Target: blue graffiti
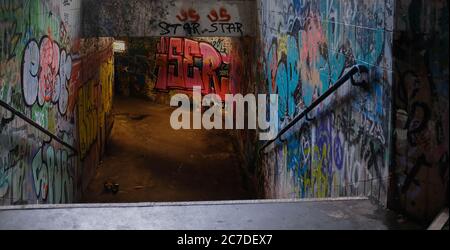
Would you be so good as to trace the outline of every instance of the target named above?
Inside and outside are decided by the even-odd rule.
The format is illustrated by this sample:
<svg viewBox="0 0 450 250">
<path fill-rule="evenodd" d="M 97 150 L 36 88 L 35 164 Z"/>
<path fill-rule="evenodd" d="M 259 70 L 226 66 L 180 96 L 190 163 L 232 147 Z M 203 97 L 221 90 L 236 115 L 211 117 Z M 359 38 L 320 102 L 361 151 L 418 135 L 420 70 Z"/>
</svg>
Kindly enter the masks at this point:
<svg viewBox="0 0 450 250">
<path fill-rule="evenodd" d="M 334 163 L 337 169 L 338 170 L 342 170 L 343 166 L 343 161 L 344 157 L 343 156 L 344 152 L 343 151 L 343 147 L 341 143 L 341 140 L 339 136 L 336 136 L 334 140 L 333 153 L 334 159 Z"/>
<path fill-rule="evenodd" d="M 287 159 L 288 157 L 288 162 L 287 166 L 289 171 L 295 171 L 300 165 L 301 161 L 299 156 L 299 152 L 300 146 L 299 141 L 294 135 L 288 142 L 288 154 Z"/>
<path fill-rule="evenodd" d="M 293 5 L 296 12 L 297 13 L 299 13 L 300 12 L 302 3 L 301 4 L 302 0 L 293 0 Z"/>
<path fill-rule="evenodd" d="M 321 162 L 323 172 L 328 173 L 331 177 L 332 171 L 332 160 L 331 162 L 332 156 L 332 122 L 330 118 L 326 118 L 319 122 L 318 126 L 316 130 L 316 143 L 318 150 L 315 155 L 318 162 Z"/>
<path fill-rule="evenodd" d="M 279 120 L 281 125 L 285 119 L 288 115 L 289 114 L 288 105 L 287 98 L 288 100 L 288 80 L 287 71 L 285 63 L 281 62 L 278 66 L 276 77 L 276 84 L 278 92 L 279 98 Z"/>
<path fill-rule="evenodd" d="M 288 108 L 288 116 L 294 116 L 296 109 L 296 102 L 294 96 L 295 90 L 296 92 L 297 86 L 301 83 L 299 82 L 300 76 L 299 69 L 300 65 L 299 58 L 300 58 L 299 51 L 296 38 L 292 36 L 289 36 L 287 46 L 288 55 L 287 56 L 287 61 L 288 79 L 289 77 L 288 86 L 288 94 L 287 98 Z"/>
</svg>

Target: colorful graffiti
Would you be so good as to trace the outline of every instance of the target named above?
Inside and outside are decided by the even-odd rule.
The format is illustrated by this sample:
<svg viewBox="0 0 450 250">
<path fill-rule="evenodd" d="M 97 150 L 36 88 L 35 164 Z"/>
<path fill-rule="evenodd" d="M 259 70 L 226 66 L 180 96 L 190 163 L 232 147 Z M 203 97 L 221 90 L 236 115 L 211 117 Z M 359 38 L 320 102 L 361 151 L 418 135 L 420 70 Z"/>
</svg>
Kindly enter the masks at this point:
<svg viewBox="0 0 450 250">
<path fill-rule="evenodd" d="M 99 125 L 98 101 L 99 93 L 99 83 L 95 80 L 91 80 L 79 89 L 78 96 L 78 112 L 79 122 L 78 124 L 79 142 L 80 155 L 82 159 L 89 151 L 91 146 L 96 140 L 98 135 Z"/>
<path fill-rule="evenodd" d="M 35 155 L 32 161 L 32 170 L 35 190 L 37 198 L 42 201 L 54 204 L 66 203 L 70 203 L 74 201 L 74 197 L 75 185 L 74 181 L 75 171 L 74 167 L 76 160 L 72 155 L 72 158 L 66 150 L 56 150 L 53 146 L 44 144 Z"/>
<path fill-rule="evenodd" d="M 325 92 L 351 66 L 357 64 L 366 64 L 374 73 L 370 89 L 364 90 L 348 87 L 339 91 L 325 102 L 311 114 L 315 118 L 310 121 L 304 121 L 282 141 L 276 144 L 261 159 L 260 173 L 266 196 L 273 198 L 315 198 L 368 195 L 373 196 L 385 204 L 387 195 L 387 185 L 389 177 L 388 160 L 389 150 L 390 92 L 392 82 L 387 62 L 392 59 L 386 58 L 386 54 L 392 42 L 383 30 L 384 21 L 378 18 L 385 16 L 384 1 L 334 1 L 324 0 L 318 1 L 302 0 L 289 3 L 274 3 L 269 6 L 263 1 L 259 2 L 262 7 L 260 28 L 261 38 L 260 51 L 264 51 L 260 63 L 259 69 L 265 84 L 260 86 L 261 90 L 279 95 L 279 127 L 283 127 Z M 275 13 L 284 13 L 280 17 Z"/>
<path fill-rule="evenodd" d="M 39 45 L 36 40 L 30 40 L 27 45 L 23 54 L 22 71 L 22 83 L 25 102 L 28 106 L 33 106 L 37 100 L 40 107 L 47 103 L 57 104 L 59 112 L 63 115 L 66 115 L 69 95 L 68 88 L 68 83 L 70 82 L 72 66 L 72 60 L 71 55 L 67 53 L 65 49 L 61 49 L 57 43 L 51 40 L 51 38 L 45 36 L 40 39 Z"/>
<path fill-rule="evenodd" d="M 76 54 L 73 45 L 79 39 L 71 35 L 80 33 L 68 27 L 80 27 L 74 24 L 75 20 L 70 18 L 78 10 L 74 6 L 70 10 L 59 0 L 39 1 L 18 1 L 0 1 L 0 90 L 0 99 L 8 104 L 69 144 L 74 145 L 76 140 L 75 125 L 75 117 L 69 104 L 75 102 L 72 74 L 72 56 Z M 21 119 L 12 115 L 2 108 L 0 112 L 0 159 L 0 204 L 55 203 L 73 202 L 77 179 L 76 171 L 77 165 L 76 158 L 68 156 L 70 150 L 44 136 L 40 131 Z M 39 174 L 36 178 L 42 183 L 43 191 L 36 185 L 33 174 Z M 42 156 L 42 162 L 37 159 L 38 155 Z M 72 3 L 77 5 L 79 1 L 72 0 Z M 33 165 L 37 170 L 33 173 Z"/>
<path fill-rule="evenodd" d="M 51 203 L 55 204 L 64 203 L 70 203 L 74 201 L 75 182 L 76 160 L 75 156 L 70 156 L 68 150 L 64 149 L 58 149 L 50 143 L 44 142 L 45 138 L 39 138 L 37 130 L 32 128 L 22 121 L 10 115 L 4 109 L 0 109 L 0 119 L 1 123 L 0 130 L 0 144 L 3 148 L 0 152 L 0 204 L 12 204 L 43 203 Z"/>
<path fill-rule="evenodd" d="M 113 117 L 111 113 L 114 88 L 114 73 L 113 39 L 109 38 L 95 38 L 91 39 L 83 39 L 80 44 L 82 57 L 80 74 L 82 76 L 77 84 L 77 90 L 76 103 L 77 117 L 76 126 L 78 138 L 79 159 L 83 168 L 78 171 L 79 181 L 78 186 L 81 191 L 87 188 L 89 181 L 93 177 L 103 155 L 105 150 L 105 145 L 112 127 L 113 121 Z"/>
<path fill-rule="evenodd" d="M 111 39 L 93 39 L 97 44 L 86 42 L 89 48 L 81 46 L 80 31 L 80 4 L 80 0 L 64 1 L 55 0 L 41 1 L 0 1 L 0 88 L 0 99 L 5 102 L 69 144 L 75 146 L 81 137 L 81 150 L 85 159 L 87 154 L 96 156 L 88 159 L 89 163 L 97 164 L 102 152 L 97 150 L 88 151 L 93 139 L 103 143 L 106 138 L 106 127 L 111 127 L 109 114 L 112 107 L 113 69 Z M 77 158 L 70 150 L 44 136 L 38 129 L 0 108 L 0 205 L 39 203 L 67 203 L 75 201 L 85 183 L 90 178 L 88 170 L 95 168 Z M 92 89 L 89 84 L 85 84 L 90 79 L 98 84 L 95 95 L 91 95 Z M 94 134 L 96 125 L 102 126 L 101 141 Z M 79 95 L 83 104 L 79 103 Z M 76 113 L 77 107 L 82 107 Z"/>
<path fill-rule="evenodd" d="M 98 65 L 94 67 L 96 73 L 92 79 L 78 87 L 77 106 L 77 112 L 78 121 L 77 125 L 78 129 L 78 139 L 80 152 L 80 158 L 84 160 L 86 156 L 90 154 L 90 151 L 96 151 L 93 146 L 103 148 L 106 139 L 107 132 L 110 128 L 111 119 L 110 114 L 112 108 L 114 71 L 114 60 L 112 56 L 109 52 L 112 51 L 112 44 L 110 44 L 106 53 Z"/>
<path fill-rule="evenodd" d="M 24 127 L 14 127 L 14 116 L 2 108 L 0 108 L 0 178 L 0 205 L 3 204 L 18 203 L 26 199 L 25 185 L 24 187 L 26 169 L 27 165 L 28 153 L 32 148 L 32 146 L 27 144 L 25 139 L 19 140 L 12 140 L 13 136 L 27 133 L 26 128 Z"/>
<path fill-rule="evenodd" d="M 158 44 L 156 60 L 157 68 L 157 80 L 155 88 L 159 90 L 179 89 L 184 90 L 192 90 L 194 86 L 202 86 L 202 93 L 215 93 L 223 97 L 231 91 L 230 80 L 230 58 L 227 54 L 222 54 L 211 45 L 205 42 L 200 42 L 188 39 L 178 38 L 162 38 Z"/>
<path fill-rule="evenodd" d="M 177 60 L 168 60 L 168 47 L 170 44 L 170 38 L 163 39 L 166 43 L 163 53 L 158 53 L 162 38 L 146 37 L 148 38 L 121 38 L 127 43 L 127 50 L 123 53 L 115 54 L 115 77 L 116 93 L 126 96 L 135 96 L 147 98 L 153 101 L 164 103 L 169 103 L 171 95 L 178 92 L 190 91 L 196 82 L 201 86 L 203 86 L 204 73 L 203 68 L 210 70 L 211 79 L 208 91 L 204 90 L 204 93 L 210 93 L 220 87 L 224 93 L 237 93 L 241 88 L 242 78 L 251 74 L 251 70 L 246 70 L 251 63 L 251 59 L 246 57 L 244 59 L 241 55 L 248 52 L 241 50 L 242 44 L 249 43 L 249 39 L 243 39 L 220 37 L 200 37 L 193 40 L 179 38 L 182 41 L 182 54 L 173 53 L 174 58 L 178 55 Z M 168 84 L 169 78 L 169 68 L 174 68 L 173 74 L 182 74 L 184 82 L 173 84 Z M 214 64 L 210 67 L 203 67 L 203 63 L 207 63 L 207 58 L 202 55 L 200 49 L 200 43 L 205 43 L 202 47 L 205 52 L 213 51 L 211 59 Z M 197 53 L 192 52 L 190 56 L 185 56 L 186 52 L 186 43 L 189 49 L 190 44 L 194 44 L 193 50 L 198 50 Z M 177 79 L 181 82 L 181 77 L 171 77 L 171 79 Z M 164 75 L 159 74 L 160 71 L 165 71 Z M 178 66 L 181 60 L 181 70 Z M 224 61 L 220 65 L 216 62 Z M 214 72 L 216 77 L 212 78 Z M 228 84 L 228 86 L 221 86 L 224 84 Z M 177 40 L 177 38 L 171 38 Z"/>
<path fill-rule="evenodd" d="M 100 127 L 105 129 L 105 123 L 107 119 L 108 114 L 112 111 L 113 99 L 114 77 L 114 60 L 112 56 L 107 62 L 103 63 L 100 67 L 99 78 L 101 85 L 101 100 L 100 123 Z"/>
</svg>

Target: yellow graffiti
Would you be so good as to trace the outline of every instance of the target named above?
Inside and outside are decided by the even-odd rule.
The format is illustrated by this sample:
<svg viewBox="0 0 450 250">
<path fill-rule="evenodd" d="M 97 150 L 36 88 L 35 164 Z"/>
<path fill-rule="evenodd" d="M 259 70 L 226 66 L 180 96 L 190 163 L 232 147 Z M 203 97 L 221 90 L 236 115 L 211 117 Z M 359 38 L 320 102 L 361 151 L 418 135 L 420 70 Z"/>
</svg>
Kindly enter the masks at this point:
<svg viewBox="0 0 450 250">
<path fill-rule="evenodd" d="M 287 35 L 283 35 L 278 38 L 278 58 L 282 58 L 282 54 L 287 55 L 288 51 L 287 46 L 288 41 L 288 37 Z"/>
<path fill-rule="evenodd" d="M 313 166 L 312 175 L 313 183 L 315 183 L 315 197 L 319 198 L 323 198 L 328 197 L 328 190 L 329 186 L 328 179 L 326 173 L 323 172 L 323 164 L 328 154 L 327 145 L 323 145 L 321 153 L 320 150 L 318 146 L 314 146 L 314 153 L 317 157 L 318 158 L 313 160 Z"/>
<path fill-rule="evenodd" d="M 105 130 L 105 125 L 107 116 L 112 110 L 113 93 L 114 75 L 114 65 L 113 56 L 100 65 L 98 76 L 84 84 L 78 91 L 78 100 L 77 104 L 78 110 L 78 124 L 80 157 L 84 159 L 96 141 L 100 133 Z"/>
<path fill-rule="evenodd" d="M 107 62 L 103 63 L 100 67 L 100 81 L 102 94 L 101 103 L 102 103 L 100 113 L 100 127 L 103 128 L 105 127 L 105 123 L 106 115 L 109 114 L 112 108 L 113 92 L 114 71 L 114 67 L 113 58 L 111 57 Z"/>
<path fill-rule="evenodd" d="M 98 85 L 93 79 L 84 85 L 79 91 L 78 96 L 78 115 L 79 143 L 81 159 L 85 157 L 91 146 L 95 141 L 97 137 L 98 131 L 98 112 L 97 105 L 95 102 L 97 99 Z"/>
</svg>

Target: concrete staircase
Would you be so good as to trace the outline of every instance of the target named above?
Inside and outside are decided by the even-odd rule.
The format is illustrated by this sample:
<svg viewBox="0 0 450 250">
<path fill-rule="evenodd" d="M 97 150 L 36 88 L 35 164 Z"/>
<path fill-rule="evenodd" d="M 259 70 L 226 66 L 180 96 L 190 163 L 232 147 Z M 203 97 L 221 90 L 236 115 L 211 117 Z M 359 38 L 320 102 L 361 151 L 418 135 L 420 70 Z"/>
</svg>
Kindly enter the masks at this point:
<svg viewBox="0 0 450 250">
<path fill-rule="evenodd" d="M 343 199 L 285 200 L 270 200 L 207 202 L 170 203 L 107 204 L 50 205 L 0 207 L 0 229 L 50 229 L 54 230 L 67 229 L 133 229 L 204 230 L 325 230 L 338 230 L 342 229 L 357 230 L 421 229 L 410 223 L 399 223 L 395 214 L 380 207 L 366 198 L 345 198 Z"/>
</svg>

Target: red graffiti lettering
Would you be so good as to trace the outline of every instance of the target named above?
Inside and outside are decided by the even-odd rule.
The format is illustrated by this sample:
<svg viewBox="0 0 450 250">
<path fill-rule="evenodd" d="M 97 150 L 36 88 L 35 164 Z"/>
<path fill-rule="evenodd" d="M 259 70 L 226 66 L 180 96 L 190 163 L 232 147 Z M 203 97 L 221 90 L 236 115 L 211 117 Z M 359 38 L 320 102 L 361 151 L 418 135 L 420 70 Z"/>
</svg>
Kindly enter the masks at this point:
<svg viewBox="0 0 450 250">
<path fill-rule="evenodd" d="M 40 66 L 41 64 L 39 83 L 39 99 L 41 104 L 52 101 L 52 97 L 55 87 L 57 80 L 58 73 L 59 67 L 59 46 L 55 43 L 50 40 L 50 37 L 42 40 L 40 51 L 41 58 L 40 59 Z"/>
<path fill-rule="evenodd" d="M 182 39 L 178 38 L 175 38 L 170 40 L 170 47 L 168 55 L 169 64 L 168 68 L 169 78 L 169 87 L 179 88 L 183 88 L 184 86 L 183 67 L 182 62 L 183 64 L 183 43 Z"/>
<path fill-rule="evenodd" d="M 227 9 L 223 7 L 221 9 L 220 7 L 219 14 L 215 9 L 211 10 L 210 14 L 207 16 L 210 21 L 213 22 L 228 22 L 231 20 L 231 16 L 228 13 Z"/>
<path fill-rule="evenodd" d="M 173 89 L 192 90 L 194 86 L 201 86 L 203 94 L 215 93 L 224 98 L 233 88 L 230 87 L 229 71 L 231 59 L 230 56 L 222 54 L 210 44 L 203 42 L 198 42 L 190 39 L 174 38 L 162 38 L 157 46 L 157 54 L 156 58 L 158 70 L 157 82 L 155 88 L 158 90 L 168 90 Z"/>
<path fill-rule="evenodd" d="M 187 11 L 183 9 L 181 11 L 180 9 L 180 14 L 175 17 L 181 22 L 185 22 L 189 20 L 189 21 L 193 22 L 197 22 L 200 20 L 200 16 L 198 14 L 196 10 L 192 9 L 190 9 Z"/>
<path fill-rule="evenodd" d="M 184 77 L 186 85 L 186 88 L 191 89 L 195 86 L 202 86 L 202 82 L 201 73 L 199 67 L 195 63 L 196 59 L 201 60 L 202 56 L 198 42 L 186 39 L 185 42 L 185 51 L 183 64 L 184 66 Z"/>
</svg>

